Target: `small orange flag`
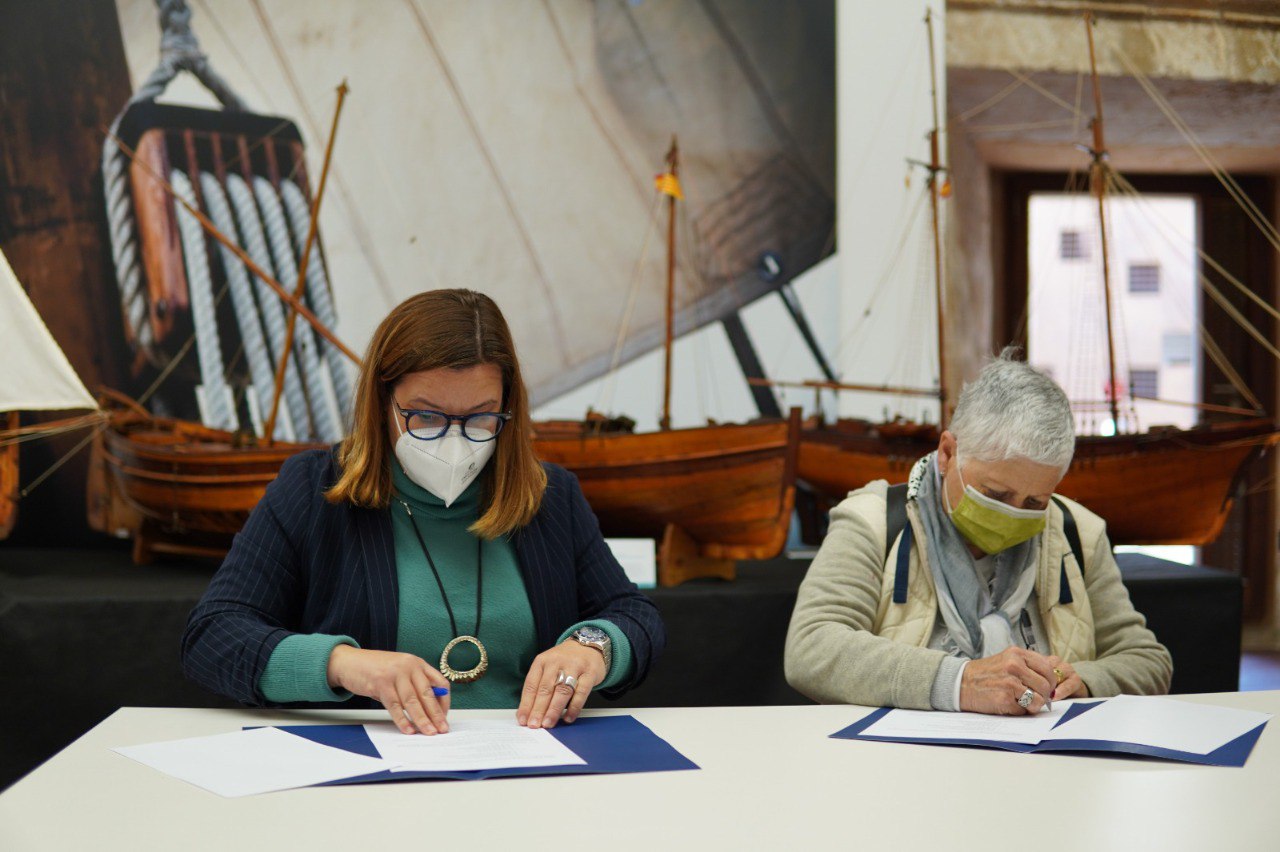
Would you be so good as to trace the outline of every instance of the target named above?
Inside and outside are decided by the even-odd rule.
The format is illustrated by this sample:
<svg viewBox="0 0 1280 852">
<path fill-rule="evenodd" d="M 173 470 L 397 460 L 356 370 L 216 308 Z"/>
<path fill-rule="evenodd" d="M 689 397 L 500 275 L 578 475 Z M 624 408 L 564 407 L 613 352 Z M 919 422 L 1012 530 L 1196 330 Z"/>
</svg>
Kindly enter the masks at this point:
<svg viewBox="0 0 1280 852">
<path fill-rule="evenodd" d="M 680 200 L 684 200 L 682 190 L 676 175 L 669 173 L 664 173 L 655 176 L 655 187 L 659 192 L 673 197 Z"/>
</svg>

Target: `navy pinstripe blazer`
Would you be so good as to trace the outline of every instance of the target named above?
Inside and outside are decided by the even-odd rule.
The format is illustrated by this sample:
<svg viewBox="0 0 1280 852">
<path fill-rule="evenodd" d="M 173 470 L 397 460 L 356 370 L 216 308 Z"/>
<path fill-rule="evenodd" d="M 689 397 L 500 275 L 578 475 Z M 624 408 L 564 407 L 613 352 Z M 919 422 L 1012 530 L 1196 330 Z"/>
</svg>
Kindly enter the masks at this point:
<svg viewBox="0 0 1280 852">
<path fill-rule="evenodd" d="M 181 644 L 185 675 L 207 688 L 243 703 L 258 706 L 267 703 L 258 689 L 258 681 L 276 645 L 291 633 L 347 634 L 369 649 L 395 650 L 399 596 L 390 513 L 327 502 L 322 493 L 337 479 L 338 467 L 332 452 L 315 449 L 289 458 L 251 515 L 188 621 Z M 633 678 L 603 693 L 612 698 L 640 684 L 665 645 L 665 630 L 656 606 L 629 581 L 601 536 L 597 521 L 573 475 L 557 465 L 544 464 L 549 482 L 539 511 L 532 522 L 511 537 L 531 606 L 539 648 L 551 648 L 563 631 L 578 621 L 599 617 L 615 623 L 630 641 L 635 663 Z M 356 697 L 344 707 L 378 706 L 371 700 Z"/>
</svg>

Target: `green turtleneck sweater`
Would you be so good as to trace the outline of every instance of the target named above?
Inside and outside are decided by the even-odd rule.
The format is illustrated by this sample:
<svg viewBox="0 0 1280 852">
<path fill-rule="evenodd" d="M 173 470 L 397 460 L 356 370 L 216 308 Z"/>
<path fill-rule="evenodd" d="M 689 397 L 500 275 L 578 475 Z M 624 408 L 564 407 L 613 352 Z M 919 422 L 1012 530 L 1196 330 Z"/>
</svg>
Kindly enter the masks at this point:
<svg viewBox="0 0 1280 852">
<path fill-rule="evenodd" d="M 524 677 L 539 649 L 531 610 L 513 545 L 507 538 L 483 541 L 468 531 L 479 515 L 482 484 L 479 477 L 450 506 L 409 479 L 397 461 L 393 461 L 393 478 L 396 494 L 390 505 L 399 593 L 397 651 L 415 654 L 438 669 L 444 646 L 456 635 L 477 635 L 488 651 L 489 668 L 476 682 L 452 685 L 452 708 L 515 708 L 519 703 Z M 327 681 L 328 658 L 338 644 L 358 645 L 352 637 L 322 634 L 291 634 L 277 645 L 258 682 L 264 697 L 272 703 L 343 701 L 352 696 L 347 692 L 330 688 Z M 615 685 L 631 675 L 633 663 L 629 640 L 611 621 L 591 619 L 569 627 L 557 641 L 564 641 L 579 627 L 589 624 L 603 629 L 612 639 L 611 669 L 597 689 Z M 467 642 L 450 652 L 450 665 L 457 670 L 470 669 L 479 659 L 478 651 Z M 458 628 L 455 634 L 441 592 L 413 526 L 414 521 L 438 572 Z M 484 579 L 480 629 L 476 632 L 478 555 L 482 561 Z"/>
</svg>

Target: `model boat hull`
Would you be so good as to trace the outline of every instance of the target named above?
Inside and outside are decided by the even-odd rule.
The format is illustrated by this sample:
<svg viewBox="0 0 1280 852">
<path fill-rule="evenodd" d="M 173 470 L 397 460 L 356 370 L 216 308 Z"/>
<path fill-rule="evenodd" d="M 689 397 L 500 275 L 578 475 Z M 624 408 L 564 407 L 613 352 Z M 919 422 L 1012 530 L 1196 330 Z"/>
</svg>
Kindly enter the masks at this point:
<svg viewBox="0 0 1280 852">
<path fill-rule="evenodd" d="M 794 480 L 799 428 L 798 417 L 786 422 L 715 426 L 641 434 L 613 433 L 572 437 L 535 437 L 535 448 L 540 458 L 561 465 L 575 473 L 605 535 L 661 538 L 669 524 L 679 527 L 695 541 L 702 556 L 715 559 L 766 559 L 777 555 L 785 545 L 794 501 Z"/>
<path fill-rule="evenodd" d="M 19 484 L 19 446 L 16 442 L 0 446 L 0 540 L 7 538 L 16 522 L 17 510 L 17 496 Z M 17 430 L 18 424 L 18 412 L 10 412 L 0 416 L 0 424 L 9 430 Z"/>
<path fill-rule="evenodd" d="M 101 531 L 162 539 L 164 544 L 156 549 L 210 554 L 225 551 L 289 456 L 311 449 L 327 447 L 322 444 L 276 443 L 269 447 L 246 445 L 235 434 L 184 421 L 152 417 L 136 412 L 116 412 L 98 437 L 89 497 L 91 523 Z M 122 525 L 118 518 L 132 514 L 133 520 Z M 188 539 L 192 546 L 184 549 L 183 540 Z"/>
<path fill-rule="evenodd" d="M 1105 519 L 1112 544 L 1166 544 L 1203 545 L 1211 542 L 1219 535 L 1232 506 L 1231 496 L 1237 476 L 1249 460 L 1280 439 L 1280 434 L 1268 420 L 1252 420 L 1236 424 L 1220 424 L 1188 430 L 1166 429 L 1133 435 L 1079 437 L 1073 463 L 1056 491 L 1079 502 Z M 936 439 L 923 435 L 883 438 L 871 430 L 857 435 L 837 428 L 804 429 L 800 450 L 799 476 L 830 500 L 839 501 L 851 491 L 879 478 L 894 483 L 905 482 L 914 461 L 937 447 Z"/>
</svg>

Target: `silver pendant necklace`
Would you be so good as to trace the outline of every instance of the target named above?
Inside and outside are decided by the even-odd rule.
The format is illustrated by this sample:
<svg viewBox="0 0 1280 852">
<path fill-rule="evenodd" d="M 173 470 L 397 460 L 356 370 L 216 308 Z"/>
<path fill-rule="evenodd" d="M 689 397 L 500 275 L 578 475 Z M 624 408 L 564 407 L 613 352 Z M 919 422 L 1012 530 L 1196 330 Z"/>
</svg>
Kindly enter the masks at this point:
<svg viewBox="0 0 1280 852">
<path fill-rule="evenodd" d="M 435 578 L 449 617 L 453 638 L 445 647 L 440 660 L 439 670 L 445 678 L 454 683 L 468 683 L 476 681 L 484 675 L 489 665 L 487 650 L 479 639 L 482 605 L 483 581 L 482 561 L 483 555 L 483 541 L 477 537 L 477 604 L 474 635 L 461 635 L 455 617 L 441 578 L 409 505 L 403 500 L 397 499 L 407 513 L 412 528 Z M 471 669 L 460 671 L 449 665 L 449 654 L 460 644 L 474 644 L 480 655 L 478 664 Z"/>
</svg>

